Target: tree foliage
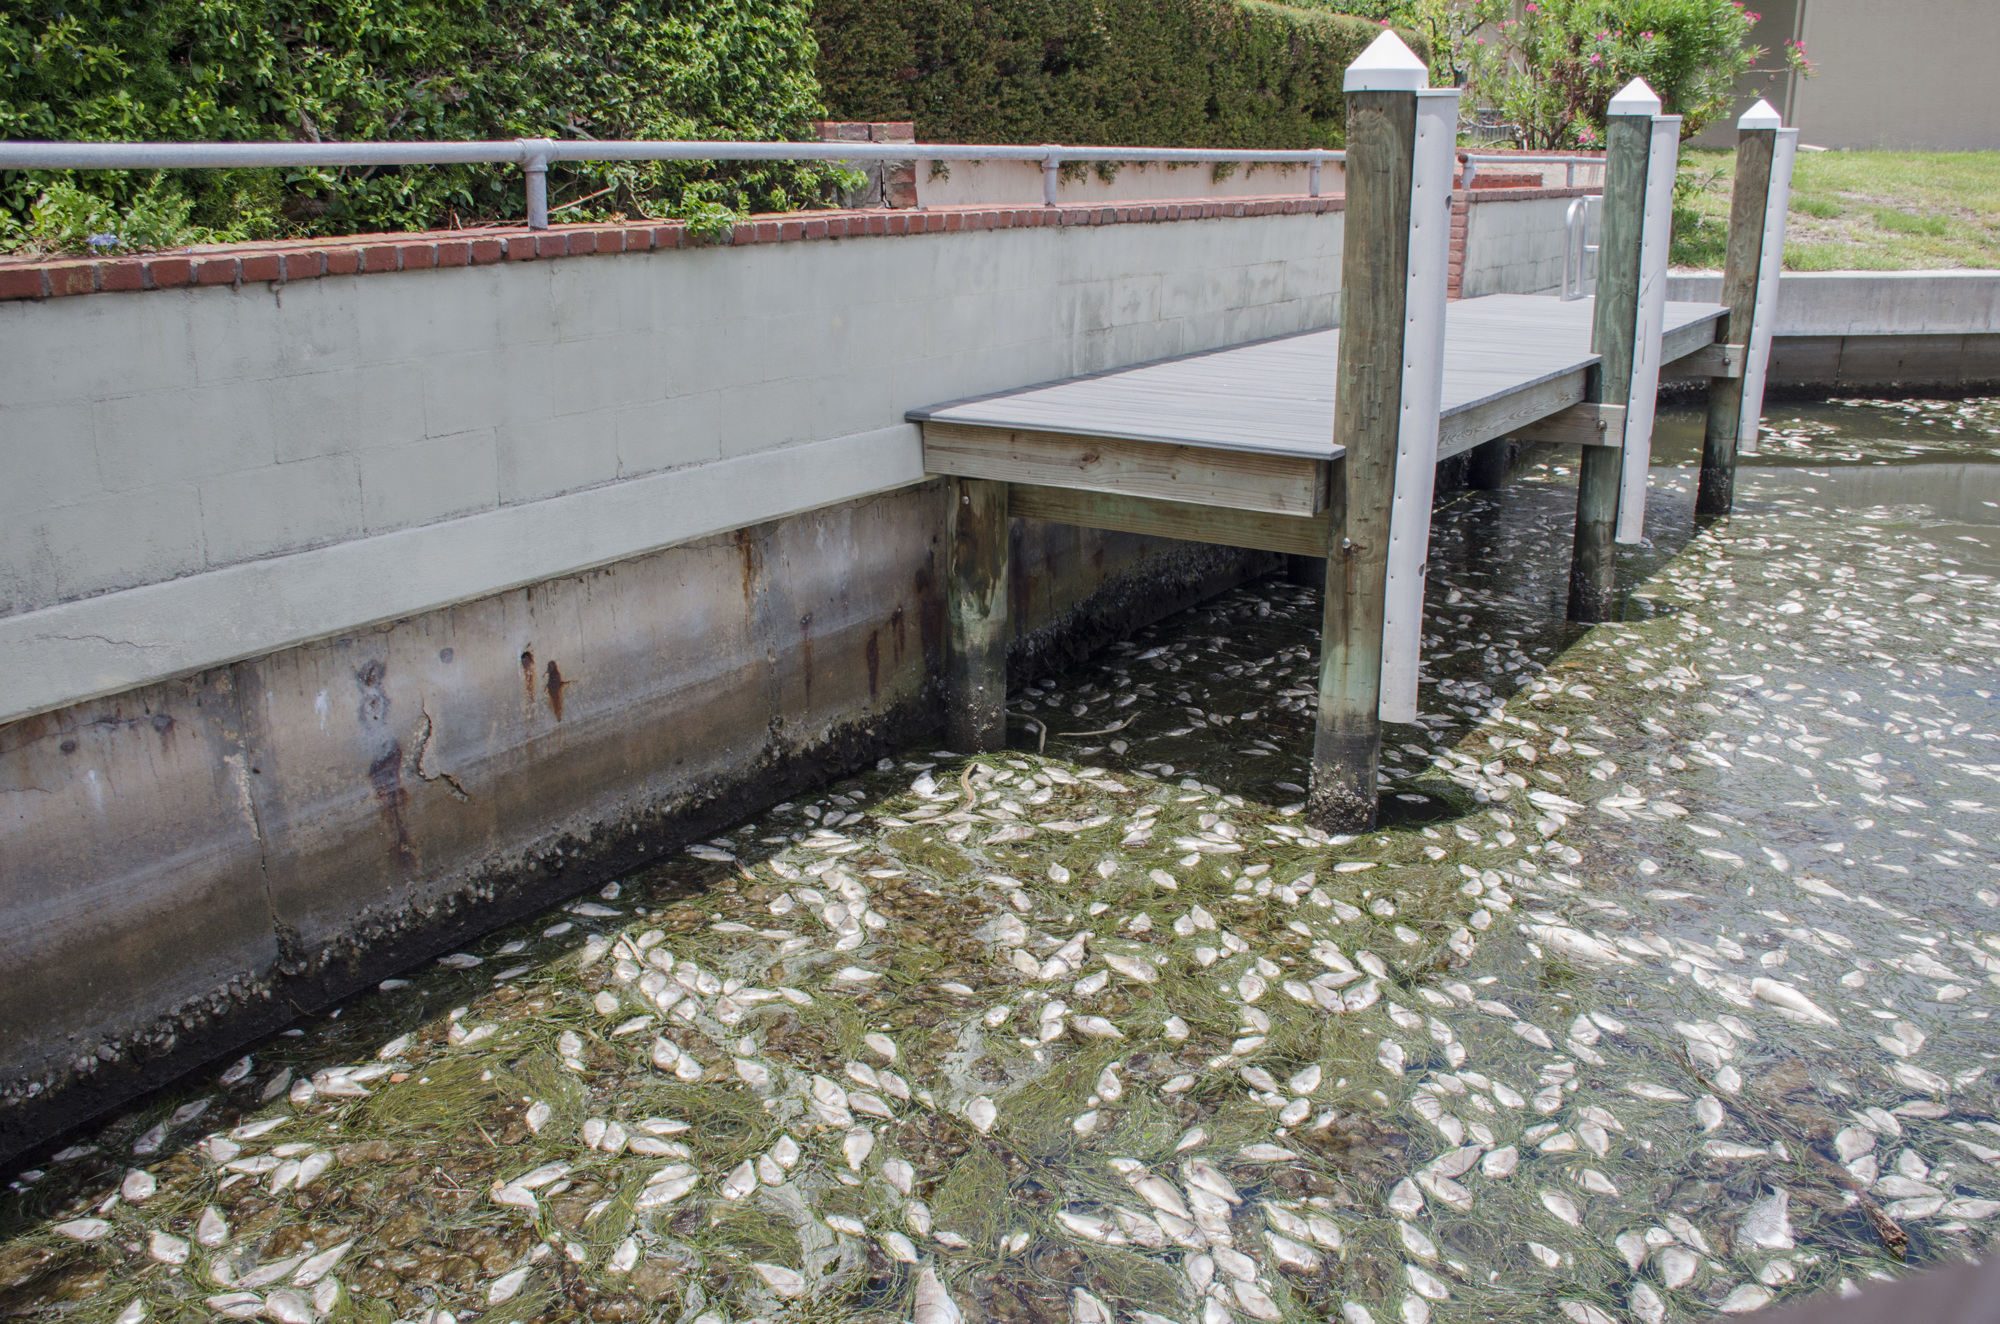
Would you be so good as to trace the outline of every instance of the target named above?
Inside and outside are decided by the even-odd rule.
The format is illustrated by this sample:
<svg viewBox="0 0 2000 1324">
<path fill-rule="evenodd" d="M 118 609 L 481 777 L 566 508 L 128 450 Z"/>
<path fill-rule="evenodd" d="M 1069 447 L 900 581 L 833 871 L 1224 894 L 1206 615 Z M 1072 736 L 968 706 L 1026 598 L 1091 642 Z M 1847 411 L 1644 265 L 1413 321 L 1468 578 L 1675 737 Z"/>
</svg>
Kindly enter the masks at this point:
<svg viewBox="0 0 2000 1324">
<path fill-rule="evenodd" d="M 1664 112 L 1684 116 L 1683 136 L 1692 136 L 1732 106 L 1736 79 L 1762 52 L 1748 43 L 1756 16 L 1738 0 L 1349 0 L 1354 12 L 1415 30 L 1431 39 L 1433 83 L 1465 86 L 1470 104 L 1497 108 L 1521 146 L 1538 149 L 1601 148 L 1606 109 L 1612 96 L 1634 77 L 1643 77 L 1662 99 Z M 1796 68 L 1803 63 L 1803 50 L 1788 54 Z"/>
<path fill-rule="evenodd" d="M 556 139 L 801 139 L 819 108 L 808 0 L 265 0 L 13 0 L 0 9 L 0 136 L 9 139 L 294 141 Z M 60 177 L 0 172 L 0 220 L 15 240 L 72 247 L 81 225 L 110 240 L 158 242 L 160 218 L 186 204 L 182 237 L 234 239 L 424 228 L 521 218 L 526 207 L 521 173 L 507 166 L 422 166 L 396 169 L 186 171 L 155 178 L 110 172 Z M 703 216 L 742 209 L 785 209 L 821 196 L 835 173 L 819 167 L 592 163 L 551 167 L 550 200 L 566 220 L 621 214 Z"/>
<path fill-rule="evenodd" d="M 1360 18 L 1251 0 L 819 0 L 814 17 L 821 79 L 830 113 L 846 119 L 915 120 L 920 139 L 936 142 L 1064 143 L 1289 149 L 1339 145 L 1344 140 L 1343 70 L 1382 29 Z"/>
</svg>

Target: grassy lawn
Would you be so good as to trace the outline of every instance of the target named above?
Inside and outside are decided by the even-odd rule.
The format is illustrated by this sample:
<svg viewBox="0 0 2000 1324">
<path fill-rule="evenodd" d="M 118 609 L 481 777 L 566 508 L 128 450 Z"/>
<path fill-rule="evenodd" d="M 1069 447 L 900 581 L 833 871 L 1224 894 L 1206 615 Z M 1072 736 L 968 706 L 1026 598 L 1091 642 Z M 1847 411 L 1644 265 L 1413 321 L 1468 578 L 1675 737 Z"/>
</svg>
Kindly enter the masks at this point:
<svg viewBox="0 0 2000 1324">
<path fill-rule="evenodd" d="M 1786 237 L 1785 269 L 1801 271 L 2000 267 L 2000 152 L 1929 153 L 1874 151 L 1800 152 L 1797 156 Z M 1735 152 L 1683 147 L 1680 208 L 1671 252 L 1674 266 L 1714 270 L 1722 267 Z M 1685 222 L 1689 204 L 1699 219 L 1691 228 Z"/>
</svg>

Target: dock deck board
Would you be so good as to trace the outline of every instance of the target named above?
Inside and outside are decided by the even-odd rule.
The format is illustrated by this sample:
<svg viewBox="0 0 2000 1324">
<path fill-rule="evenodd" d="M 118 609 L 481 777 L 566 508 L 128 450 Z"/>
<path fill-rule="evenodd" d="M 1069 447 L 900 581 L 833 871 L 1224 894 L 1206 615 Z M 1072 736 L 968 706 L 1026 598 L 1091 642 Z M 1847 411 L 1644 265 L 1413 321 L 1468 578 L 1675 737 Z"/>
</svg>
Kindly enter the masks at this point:
<svg viewBox="0 0 2000 1324">
<path fill-rule="evenodd" d="M 1219 450 L 1329 460 L 1342 454 L 1332 441 L 1339 329 L 1308 332 L 912 410 L 910 421 L 1177 444 Z M 1598 360 L 1590 350 L 1592 301 L 1561 301 L 1548 296 L 1496 295 L 1452 303 L 1447 310 L 1442 418 L 1447 433 L 1455 419 L 1565 377 L 1581 374 Z M 1670 302 L 1666 308 L 1664 343 L 1669 354 L 1690 352 L 1713 337 L 1702 333 L 1726 311 L 1718 304 Z"/>
</svg>

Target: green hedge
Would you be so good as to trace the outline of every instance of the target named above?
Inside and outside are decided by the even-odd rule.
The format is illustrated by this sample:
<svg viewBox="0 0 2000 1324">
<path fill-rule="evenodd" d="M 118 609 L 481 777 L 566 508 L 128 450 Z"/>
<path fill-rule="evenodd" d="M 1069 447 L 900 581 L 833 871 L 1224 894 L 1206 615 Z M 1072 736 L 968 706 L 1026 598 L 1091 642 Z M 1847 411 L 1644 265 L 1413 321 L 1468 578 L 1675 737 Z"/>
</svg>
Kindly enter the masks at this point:
<svg viewBox="0 0 2000 1324">
<path fill-rule="evenodd" d="M 0 7 L 0 138 L 122 140 L 316 140 L 575 138 L 802 138 L 820 110 L 808 0 L 14 0 Z M 525 205 L 521 175 L 514 167 L 427 167 L 386 170 L 183 172 L 152 180 L 109 172 L 65 178 L 0 172 L 0 237 L 14 246 L 75 247 L 96 232 L 100 248 L 150 246 L 180 240 L 423 228 L 521 218 Z M 822 190 L 831 174 L 823 168 L 630 165 L 557 167 L 550 172 L 551 206 L 599 194 L 560 219 L 677 214 L 719 220 L 722 209 L 793 207 Z"/>
<path fill-rule="evenodd" d="M 1382 28 L 1368 20 L 1252 0 L 818 0 L 812 21 L 819 46 L 819 74 L 829 114 L 845 120 L 915 120 L 919 137 L 928 141 L 1280 148 L 1339 146 L 1343 140 L 1342 72 Z"/>
</svg>

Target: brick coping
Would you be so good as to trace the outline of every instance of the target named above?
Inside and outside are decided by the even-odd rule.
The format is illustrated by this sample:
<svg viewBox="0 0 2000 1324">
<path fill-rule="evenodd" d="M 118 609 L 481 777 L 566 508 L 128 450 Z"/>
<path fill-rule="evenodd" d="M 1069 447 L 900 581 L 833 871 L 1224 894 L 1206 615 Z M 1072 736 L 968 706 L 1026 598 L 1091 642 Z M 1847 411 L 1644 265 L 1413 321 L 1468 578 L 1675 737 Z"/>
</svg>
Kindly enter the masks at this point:
<svg viewBox="0 0 2000 1324">
<path fill-rule="evenodd" d="M 1560 187 L 1531 187 L 1475 188 L 1469 191 L 1462 188 L 1455 190 L 1455 195 L 1473 204 L 1492 202 L 1504 202 L 1572 198 L 1602 194 L 1601 186 Z"/>
<path fill-rule="evenodd" d="M 706 246 L 680 223 L 649 221 L 616 225 L 558 225 L 539 232 L 512 226 L 473 231 L 417 232 L 195 247 L 178 251 L 108 258 L 0 258 L 0 300 L 35 300 L 87 294 L 270 282 Z M 1125 202 L 1087 206 L 954 207 L 899 210 L 837 210 L 754 215 L 737 225 L 722 244 L 741 245 L 1018 228 L 1092 226 L 1337 212 L 1345 209 L 1343 195 L 1315 198 L 1295 196 Z"/>
</svg>

